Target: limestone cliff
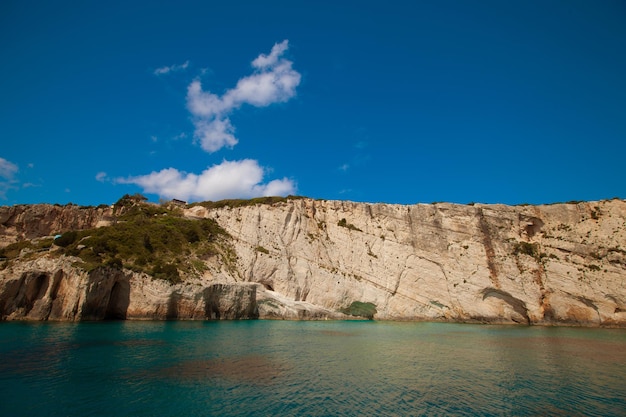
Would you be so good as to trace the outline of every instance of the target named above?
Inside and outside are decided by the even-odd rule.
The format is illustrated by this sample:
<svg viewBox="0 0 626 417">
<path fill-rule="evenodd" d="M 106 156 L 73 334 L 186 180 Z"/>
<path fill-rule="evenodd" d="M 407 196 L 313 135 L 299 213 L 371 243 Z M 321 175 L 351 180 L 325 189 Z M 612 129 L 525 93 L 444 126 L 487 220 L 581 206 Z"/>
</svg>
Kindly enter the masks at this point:
<svg viewBox="0 0 626 417">
<path fill-rule="evenodd" d="M 184 210 L 189 218 L 214 218 L 228 233 L 237 258 L 230 262 L 213 258 L 205 275 L 174 285 L 126 270 L 100 269 L 87 274 L 73 267 L 70 259 L 46 254 L 36 259 L 13 261 L 0 272 L 0 314 L 5 318 L 57 319 L 62 320 L 113 318 L 343 318 L 355 301 L 375 307 L 375 319 L 469 321 L 506 323 L 626 326 L 626 204 L 623 200 L 531 206 L 423 204 L 409 206 L 295 199 L 277 203 L 215 208 L 196 206 Z M 10 237 L 47 235 L 63 227 L 94 227 L 108 215 L 105 209 L 95 209 L 61 221 L 53 216 L 33 217 L 26 213 L 37 206 L 24 206 L 22 213 L 6 217 L 7 208 L 0 209 L 0 233 Z M 18 217 L 33 219 L 37 224 L 17 221 Z"/>
<path fill-rule="evenodd" d="M 0 206 L 0 248 L 20 240 L 37 238 L 70 230 L 86 229 L 109 224 L 113 213 L 112 207 L 104 206 L 93 208 L 85 208 L 74 205 L 64 205 L 37 204 L 32 205 Z"/>
<path fill-rule="evenodd" d="M 3 273 L 0 290 L 0 309 L 5 319 L 58 320 L 65 321 L 115 319 L 229 319 L 258 318 L 256 286 L 252 284 L 219 284 L 201 285 L 195 282 L 174 285 L 140 274 L 113 268 L 100 268 L 88 273 L 72 266 L 74 259 L 66 257 L 56 259 L 46 256 L 38 259 L 21 263 L 17 266 L 8 268 Z"/>
</svg>

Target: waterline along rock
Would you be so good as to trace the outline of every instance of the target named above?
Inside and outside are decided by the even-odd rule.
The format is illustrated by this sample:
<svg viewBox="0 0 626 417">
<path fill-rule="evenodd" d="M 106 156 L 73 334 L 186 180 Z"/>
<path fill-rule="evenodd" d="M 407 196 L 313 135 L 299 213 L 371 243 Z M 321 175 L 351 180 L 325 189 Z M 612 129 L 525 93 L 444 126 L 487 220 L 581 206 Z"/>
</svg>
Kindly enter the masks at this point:
<svg viewBox="0 0 626 417">
<path fill-rule="evenodd" d="M 181 271 L 181 281 L 171 282 L 119 265 L 108 265 L 89 270 L 80 266 L 79 257 L 60 253 L 54 244 L 49 251 L 22 250 L 21 254 L 0 261 L 0 316 L 4 319 L 61 320 L 142 319 L 333 319 L 370 316 L 378 320 L 414 320 L 626 327 L 626 202 L 620 199 L 532 206 L 433 204 L 402 205 L 358 203 L 297 198 L 245 204 L 199 204 L 180 209 L 179 215 L 189 219 L 213 219 L 227 234 L 227 248 L 204 257 L 195 273 Z M 117 221 L 113 208 L 81 208 L 74 206 L 31 205 L 0 208 L 0 245 L 39 239 L 66 231 L 109 227 Z"/>
</svg>

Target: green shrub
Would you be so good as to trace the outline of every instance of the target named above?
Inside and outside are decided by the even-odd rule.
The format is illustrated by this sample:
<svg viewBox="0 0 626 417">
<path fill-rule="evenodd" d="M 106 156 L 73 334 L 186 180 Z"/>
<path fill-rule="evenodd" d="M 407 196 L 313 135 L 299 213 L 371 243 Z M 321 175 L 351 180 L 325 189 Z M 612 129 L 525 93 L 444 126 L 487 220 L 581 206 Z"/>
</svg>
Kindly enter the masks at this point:
<svg viewBox="0 0 626 417">
<path fill-rule="evenodd" d="M 362 230 L 350 223 L 347 223 L 346 219 L 344 218 L 342 218 L 342 219 L 338 221 L 338 226 L 348 228 L 349 230 L 362 231 Z"/>
<path fill-rule="evenodd" d="M 175 264 L 169 263 L 165 264 L 157 263 L 152 270 L 152 276 L 158 279 L 162 279 L 174 284 L 181 281 L 180 275 L 178 269 Z"/>
<path fill-rule="evenodd" d="M 514 245 L 513 252 L 514 255 L 524 254 L 535 258 L 539 258 L 540 254 L 538 244 L 534 243 L 522 242 L 518 242 Z"/>
<path fill-rule="evenodd" d="M 216 201 L 211 201 L 199 202 L 191 204 L 191 207 L 199 205 L 211 209 L 215 209 L 227 207 L 231 207 L 232 208 L 250 206 L 260 204 L 270 205 L 291 200 L 302 199 L 306 197 L 290 195 L 286 197 L 274 196 L 261 197 L 249 199 L 228 199 Z"/>
<path fill-rule="evenodd" d="M 130 207 L 143 202 L 147 201 L 146 197 L 138 193 L 137 193 L 133 195 L 126 194 L 117 201 L 114 205 L 114 206 L 119 207 Z"/>
<path fill-rule="evenodd" d="M 51 238 L 40 239 L 36 244 L 36 247 L 39 249 L 49 249 L 52 245 L 54 240 Z"/>
<path fill-rule="evenodd" d="M 598 220 L 600 216 L 601 213 L 599 207 L 596 206 L 595 208 L 591 210 L 591 218 L 595 220 Z"/>
<path fill-rule="evenodd" d="M 202 261 L 198 259 L 194 259 L 192 260 L 191 261 L 191 265 L 197 272 L 202 273 L 203 273 L 208 270 L 208 268 L 206 264 Z"/>
<path fill-rule="evenodd" d="M 0 258 L 6 258 L 10 259 L 17 258 L 20 254 L 22 250 L 27 248 L 30 249 L 34 249 L 34 247 L 30 241 L 19 241 L 6 246 L 0 250 Z"/>
<path fill-rule="evenodd" d="M 368 302 L 353 301 L 347 308 L 340 309 L 340 313 L 341 312 L 348 315 L 367 318 L 367 319 L 372 320 L 377 311 L 375 304 Z"/>
<path fill-rule="evenodd" d="M 256 249 L 256 251 L 266 254 L 269 254 L 269 250 L 265 248 L 262 246 L 257 246 Z"/>
<path fill-rule="evenodd" d="M 116 257 L 108 260 L 107 261 L 105 264 L 106 266 L 118 269 L 122 269 L 123 268 L 123 264 L 121 259 Z"/>
<path fill-rule="evenodd" d="M 77 237 L 78 237 L 78 233 L 75 231 L 69 231 L 64 233 L 59 237 L 54 240 L 54 242 L 57 246 L 66 247 L 75 242 Z"/>
</svg>

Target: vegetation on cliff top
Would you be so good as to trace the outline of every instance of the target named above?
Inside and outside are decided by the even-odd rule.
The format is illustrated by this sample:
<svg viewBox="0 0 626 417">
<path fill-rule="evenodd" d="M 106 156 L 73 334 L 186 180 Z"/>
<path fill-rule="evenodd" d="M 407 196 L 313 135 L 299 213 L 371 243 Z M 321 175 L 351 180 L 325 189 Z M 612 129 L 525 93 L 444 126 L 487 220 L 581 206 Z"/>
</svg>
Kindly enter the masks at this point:
<svg viewBox="0 0 626 417">
<path fill-rule="evenodd" d="M 183 219 L 181 210 L 175 207 L 149 204 L 125 195 L 115 206 L 115 211 L 120 213 L 116 221 L 112 226 L 78 232 L 75 240 L 65 248 L 66 254 L 78 256 L 83 260 L 86 270 L 103 265 L 123 266 L 134 271 L 148 273 L 154 277 L 175 283 L 181 281 L 181 275 L 200 275 L 206 268 L 204 261 L 225 251 L 227 234 L 213 219 Z"/>
<path fill-rule="evenodd" d="M 191 207 L 196 206 L 201 206 L 210 209 L 215 209 L 227 207 L 233 208 L 251 206 L 259 204 L 265 204 L 270 205 L 291 200 L 303 199 L 307 197 L 288 195 L 290 196 L 284 197 L 272 196 L 247 199 L 227 199 L 216 201 L 207 201 L 194 203 L 190 204 Z"/>
<path fill-rule="evenodd" d="M 53 248 L 57 249 L 52 253 L 78 257 L 82 260 L 76 265 L 88 271 L 102 266 L 123 267 L 174 283 L 183 280 L 185 276 L 201 275 L 207 268 L 205 261 L 214 256 L 219 256 L 227 268 L 232 269 L 237 256 L 228 241 L 228 234 L 212 219 L 188 219 L 183 217 L 182 202 L 176 201 L 159 204 L 148 203 L 146 198 L 140 194 L 130 195 L 126 194 L 113 205 L 114 216 L 112 225 L 93 229 L 67 231 L 54 239 L 50 238 L 20 241 L 0 249 L 0 259 L 10 260 L 24 255 L 34 257 Z M 217 201 L 208 201 L 190 204 L 191 207 L 199 205 L 210 209 L 245 207 L 260 204 L 272 204 L 305 198 L 291 195 L 286 197 L 263 197 L 248 199 L 228 199 Z"/>
<path fill-rule="evenodd" d="M 114 206 L 115 219 L 110 226 L 84 230 L 66 232 L 54 240 L 54 244 L 60 248 L 56 253 L 79 257 L 81 261 L 78 266 L 88 271 L 103 266 L 123 267 L 174 283 L 181 281 L 185 276 L 202 274 L 206 268 L 205 261 L 214 256 L 221 256 L 227 263 L 232 262 L 234 252 L 227 242 L 228 234 L 212 219 L 187 219 L 182 217 L 182 210 L 173 206 L 148 204 L 141 195 L 130 196 L 125 195 Z M 52 238 L 38 243 L 27 241 L 18 242 L 0 250 L 0 257 L 14 258 L 20 255 L 24 249 L 33 252 L 40 248 L 46 249 L 52 245 Z"/>
</svg>

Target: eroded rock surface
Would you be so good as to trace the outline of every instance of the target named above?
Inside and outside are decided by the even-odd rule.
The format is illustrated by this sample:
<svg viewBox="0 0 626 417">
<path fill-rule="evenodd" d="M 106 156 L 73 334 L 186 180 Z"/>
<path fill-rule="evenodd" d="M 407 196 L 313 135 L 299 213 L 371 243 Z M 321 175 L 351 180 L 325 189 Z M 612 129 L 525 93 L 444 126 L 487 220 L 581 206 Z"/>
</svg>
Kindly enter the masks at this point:
<svg viewBox="0 0 626 417">
<path fill-rule="evenodd" d="M 347 317 L 342 314 L 355 301 L 375 305 L 375 319 L 469 321 L 506 323 L 626 326 L 626 204 L 623 200 L 532 206 L 425 204 L 407 206 L 298 199 L 267 205 L 261 204 L 232 208 L 208 209 L 197 205 L 184 211 L 188 217 L 215 219 L 230 235 L 237 258 L 231 265 L 214 258 L 207 274 L 175 285 L 132 272 L 105 268 L 87 273 L 73 267 L 71 259 L 49 254 L 34 260 L 13 261 L 0 272 L 0 314 L 6 319 L 81 320 L 111 318 L 165 319 L 254 318 L 322 319 Z M 61 229 L 94 227 L 107 221 L 107 209 L 77 209 L 58 213 L 49 207 L 23 206 L 0 209 L 0 234 L 4 242 L 49 235 Z"/>
<path fill-rule="evenodd" d="M 0 206 L 0 248 L 20 240 L 37 238 L 71 230 L 87 229 L 110 224 L 113 212 L 112 207 L 104 206 L 96 208 L 85 208 L 74 205 L 66 205 L 37 204 L 31 205 Z"/>
<path fill-rule="evenodd" d="M 197 282 L 171 285 L 164 281 L 153 279 L 147 275 L 111 268 L 100 268 L 88 273 L 73 266 L 74 258 L 55 258 L 46 257 L 4 269 L 0 283 L 0 312 L 4 319 L 53 320 L 69 321 L 115 319 L 152 319 L 156 320 L 179 319 L 249 319 L 258 317 L 256 297 L 257 285 L 248 283 L 211 283 L 204 285 Z"/>
<path fill-rule="evenodd" d="M 626 293 L 624 285 L 626 274 L 626 204 L 623 200 L 534 206 L 430 204 L 406 206 L 303 199 L 270 205 L 212 210 L 195 207 L 188 210 L 189 215 L 214 218 L 231 234 L 239 257 L 237 266 L 238 280 L 257 282 L 289 299 L 307 302 L 334 311 L 346 307 L 354 300 L 376 304 L 376 319 L 442 320 L 558 324 L 621 325 L 626 324 Z"/>
</svg>

